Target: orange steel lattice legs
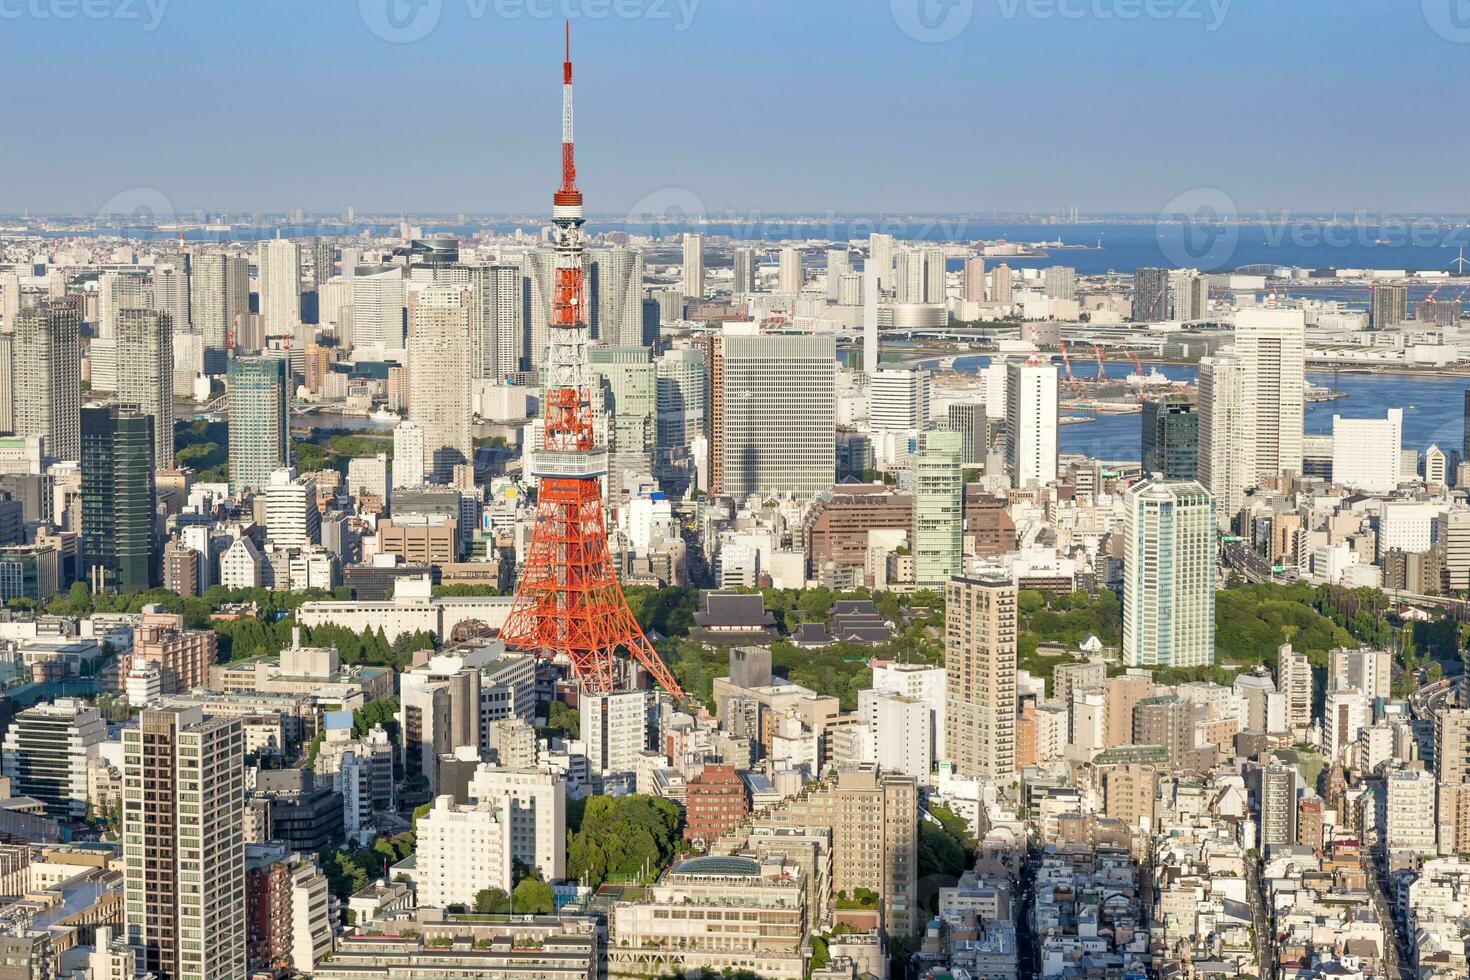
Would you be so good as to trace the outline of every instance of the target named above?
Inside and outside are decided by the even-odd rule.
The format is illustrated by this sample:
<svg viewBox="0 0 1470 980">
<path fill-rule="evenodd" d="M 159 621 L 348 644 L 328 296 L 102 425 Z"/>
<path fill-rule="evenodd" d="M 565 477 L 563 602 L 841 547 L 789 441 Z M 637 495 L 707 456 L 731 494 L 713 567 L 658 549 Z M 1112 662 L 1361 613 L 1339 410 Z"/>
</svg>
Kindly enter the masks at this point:
<svg viewBox="0 0 1470 980">
<path fill-rule="evenodd" d="M 566 654 L 584 691 L 611 692 L 617 684 L 616 649 L 625 648 L 669 694 L 682 698 L 682 690 L 637 623 L 611 567 L 599 485 L 596 479 L 542 478 L 529 553 L 512 610 L 501 634 L 508 644 L 520 649 L 547 654 Z"/>
</svg>

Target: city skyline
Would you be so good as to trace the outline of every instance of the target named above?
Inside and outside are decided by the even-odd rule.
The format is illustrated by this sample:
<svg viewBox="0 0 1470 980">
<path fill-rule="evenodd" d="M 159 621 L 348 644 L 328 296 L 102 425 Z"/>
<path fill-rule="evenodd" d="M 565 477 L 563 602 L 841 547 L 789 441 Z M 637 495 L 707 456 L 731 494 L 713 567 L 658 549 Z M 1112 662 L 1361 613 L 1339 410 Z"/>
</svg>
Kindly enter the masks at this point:
<svg viewBox="0 0 1470 980">
<path fill-rule="evenodd" d="M 1412 182 L 1398 148 L 1435 130 L 1441 118 L 1421 95 L 1453 86 L 1461 35 L 1432 8 L 1374 6 L 1159 3 L 1134 16 L 1126 0 L 1048 4 L 1033 1 L 867 4 L 836 22 L 818 7 L 629 0 L 599 19 L 590 0 L 564 4 L 584 45 L 583 150 L 589 197 L 608 213 L 631 210 L 651 196 L 690 193 L 708 209 L 759 208 L 774 212 L 841 210 L 988 211 L 996 207 L 1151 213 L 1193 188 L 1223 188 L 1241 207 L 1412 213 L 1445 209 L 1455 200 L 1454 153 L 1417 158 Z M 541 163 L 553 161 L 554 102 L 534 85 L 538 54 L 564 12 L 531 4 L 385 0 L 327 7 L 145 4 L 94 4 L 105 16 L 62 18 L 58 0 L 35 0 L 5 16 L 9 33 L 22 39 L 0 71 L 11 91 L 35 91 L 34 78 L 48 77 L 46 98 L 11 100 L 0 119 L 49 148 L 47 169 L 0 163 L 0 211 L 94 213 L 129 190 L 154 189 L 177 209 L 460 212 L 542 211 Z M 109 111 L 109 80 L 132 69 L 145 57 L 152 86 L 174 94 L 146 116 Z M 1339 49 L 1369 35 L 1383 69 L 1372 86 L 1358 86 Z M 927 148 L 924 181 L 895 186 L 890 161 L 921 141 Z M 1340 141 L 1333 132 L 1360 132 L 1372 119 L 1376 138 L 1352 143 L 1352 166 L 1322 167 Z M 250 75 L 252 93 L 231 112 L 227 89 L 198 82 L 232 77 Z M 51 100 L 88 109 L 89 126 L 75 128 L 44 108 Z M 401 44 L 393 28 L 432 14 L 428 32 Z M 1155 118 L 1198 119 L 1181 144 L 1176 128 L 1144 125 Z M 449 78 L 438 99 L 404 78 Z M 65 50 L 70 71 L 47 77 L 42 67 Z M 432 144 L 434 181 L 399 177 L 419 171 Z M 812 97 L 788 103 L 764 94 L 793 89 Z M 955 114 L 965 104 L 987 105 L 985 112 Z M 709 153 L 711 130 L 727 150 Z"/>
</svg>

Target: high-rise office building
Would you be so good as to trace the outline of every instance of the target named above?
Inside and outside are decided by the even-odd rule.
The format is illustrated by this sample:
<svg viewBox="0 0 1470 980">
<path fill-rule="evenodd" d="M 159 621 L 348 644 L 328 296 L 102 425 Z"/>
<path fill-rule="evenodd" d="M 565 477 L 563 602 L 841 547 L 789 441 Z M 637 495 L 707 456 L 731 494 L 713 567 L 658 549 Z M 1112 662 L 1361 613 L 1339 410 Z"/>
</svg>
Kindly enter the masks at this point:
<svg viewBox="0 0 1470 980">
<path fill-rule="evenodd" d="M 850 254 L 847 248 L 829 249 L 826 254 L 826 282 L 827 298 L 829 302 L 839 302 L 840 298 L 843 278 L 851 272 Z"/>
<path fill-rule="evenodd" d="M 890 369 L 873 372 L 869 378 L 869 425 L 871 429 L 895 431 L 920 430 L 926 427 L 929 414 L 930 376 L 927 370 L 921 368 L 910 370 Z"/>
<path fill-rule="evenodd" d="M 268 483 L 271 473 L 290 464 L 287 367 L 283 359 L 268 357 L 242 357 L 230 361 L 228 371 L 228 419 L 230 484 L 233 492 L 244 493 L 261 489 Z"/>
<path fill-rule="evenodd" d="M 694 348 L 683 348 L 665 352 L 655 361 L 656 405 L 656 445 L 661 448 L 673 448 L 686 446 L 703 431 L 708 401 L 707 384 L 707 367 L 702 351 Z"/>
<path fill-rule="evenodd" d="M 657 337 L 645 338 L 643 324 L 643 254 L 640 250 L 622 247 L 588 249 L 591 276 L 590 281 L 591 293 L 587 299 L 588 305 L 596 308 L 589 323 L 596 323 L 595 339 L 603 345 L 628 347 L 643 346 L 656 342 Z"/>
<path fill-rule="evenodd" d="M 470 373 L 473 378 L 501 379 L 521 370 L 524 353 L 524 302 L 523 277 L 519 266 L 510 264 L 492 264 L 466 267 L 472 292 Z"/>
<path fill-rule="evenodd" d="M 947 423 L 949 431 L 959 433 L 962 438 L 962 458 L 965 466 L 984 466 L 989 444 L 989 423 L 984 403 L 978 402 L 952 402 L 947 408 Z"/>
<path fill-rule="evenodd" d="M 1379 494 L 1393 493 L 1401 480 L 1403 408 L 1389 408 L 1383 418 L 1349 418 L 1333 415 L 1332 438 L 1332 482 L 1347 489 Z"/>
<path fill-rule="evenodd" d="M 193 260 L 191 275 L 191 313 L 194 329 L 201 334 L 205 348 L 205 371 L 211 375 L 224 373 L 227 348 L 232 349 L 239 345 L 247 325 L 244 321 L 249 317 L 249 262 L 245 257 L 214 253 L 197 255 Z"/>
<path fill-rule="evenodd" d="M 799 293 L 803 284 L 802 254 L 799 249 L 793 246 L 783 246 L 779 253 L 778 276 L 778 292 L 789 294 Z"/>
<path fill-rule="evenodd" d="M 265 515 L 267 533 L 270 541 L 278 547 L 304 547 L 320 542 L 320 516 L 316 502 L 316 482 L 309 476 L 298 477 L 292 468 L 281 468 L 272 473 L 264 489 L 266 501 Z"/>
<path fill-rule="evenodd" d="M 1058 446 L 1058 368 L 1053 364 L 1011 362 L 1007 367 L 1006 400 L 1006 439 L 1008 475 L 1015 489 L 1035 489 L 1056 481 Z"/>
<path fill-rule="evenodd" d="M 1143 403 L 1141 432 L 1142 468 L 1144 474 L 1157 474 L 1167 479 L 1192 480 L 1198 477 L 1199 433 L 1199 418 L 1193 398 L 1187 394 L 1168 394 L 1145 399 Z"/>
<path fill-rule="evenodd" d="M 299 243 L 283 239 L 272 239 L 259 242 L 257 249 L 257 281 L 262 329 L 266 337 L 289 338 L 295 347 L 297 340 L 307 340 L 297 336 L 301 326 L 301 252 Z"/>
<path fill-rule="evenodd" d="M 362 268 L 350 279 L 351 297 L 350 331 L 346 338 L 362 360 L 380 360 L 390 351 L 402 349 L 404 344 L 406 288 L 402 270 L 397 267 L 383 269 Z"/>
<path fill-rule="evenodd" d="M 469 389 L 462 376 L 470 351 L 470 291 L 450 286 L 431 286 L 412 293 L 409 302 L 408 372 L 409 376 L 409 418 L 423 430 L 425 443 L 424 468 L 434 482 L 451 482 L 455 466 L 473 462 L 474 451 L 470 431 L 470 410 Z"/>
<path fill-rule="evenodd" d="M 1123 660 L 1127 666 L 1158 666 L 1184 668 L 1208 666 L 1214 663 L 1214 587 L 1216 538 L 1213 498 L 1199 482 L 1147 479 L 1131 486 L 1125 495 L 1123 622 Z"/>
<path fill-rule="evenodd" d="M 17 713 L 8 725 L 3 742 L 3 773 L 11 782 L 11 793 L 40 801 L 48 815 L 64 821 L 83 820 L 88 808 L 88 767 L 97 745 L 107 740 L 107 726 L 99 710 L 71 697 L 37 704 Z"/>
<path fill-rule="evenodd" d="M 245 865 L 241 815 L 245 807 L 243 734 L 239 718 L 205 717 L 199 707 L 143 710 L 137 724 L 124 730 L 123 838 L 125 846 L 125 918 L 129 943 L 139 952 L 138 967 L 166 980 L 243 980 L 246 976 Z"/>
<path fill-rule="evenodd" d="M 955 578 L 947 582 L 945 613 L 946 753 L 961 776 L 988 775 L 1005 778 L 1015 769 L 1015 735 L 1017 591 L 1011 580 Z"/>
<path fill-rule="evenodd" d="M 1409 319 L 1407 302 L 1408 294 L 1408 286 L 1401 283 L 1372 283 L 1371 294 L 1370 327 L 1376 330 L 1384 329 L 1405 322 Z"/>
<path fill-rule="evenodd" d="M 1076 272 L 1074 268 L 1063 266 L 1051 266 L 1043 269 L 1043 286 L 1045 298 L 1069 301 L 1076 299 Z"/>
<path fill-rule="evenodd" d="M 1133 284 L 1132 321 L 1137 322 L 1161 322 L 1169 319 L 1169 273 L 1166 269 L 1151 267 L 1142 267 L 1135 270 Z"/>
<path fill-rule="evenodd" d="M 746 246 L 741 246 L 734 249 L 733 258 L 733 282 L 732 291 L 735 296 L 741 296 L 755 292 L 755 273 L 757 262 L 754 248 Z"/>
<path fill-rule="evenodd" d="M 171 469 L 174 461 L 173 327 L 168 313 L 142 309 L 123 309 L 118 311 L 116 336 L 118 360 L 117 395 L 120 403 L 133 405 L 154 420 L 154 465 L 156 469 Z"/>
<path fill-rule="evenodd" d="M 913 516 L 911 542 L 914 558 L 914 581 L 917 588 L 940 589 L 962 570 L 964 525 L 963 440 L 959 433 L 944 431 L 921 432 L 913 459 Z"/>
<path fill-rule="evenodd" d="M 835 340 L 829 336 L 744 335 L 727 333 L 718 342 L 722 352 L 719 364 L 719 422 L 722 429 L 721 492 L 737 496 L 773 490 L 805 495 L 830 488 L 835 478 Z"/>
<path fill-rule="evenodd" d="M 686 297 L 698 299 L 703 297 L 705 286 L 704 251 L 703 235 L 684 232 L 682 239 L 683 257 L 683 290 Z"/>
<path fill-rule="evenodd" d="M 43 301 L 21 310 L 17 316 L 13 354 L 13 419 L 15 436 L 41 436 L 45 453 L 53 459 L 76 460 L 80 458 L 80 313 L 75 304 Z"/>
<path fill-rule="evenodd" d="M 156 580 L 155 493 L 153 418 L 126 404 L 84 408 L 81 412 L 81 531 L 80 554 L 82 569 L 94 592 L 125 593 L 148 590 Z"/>
</svg>

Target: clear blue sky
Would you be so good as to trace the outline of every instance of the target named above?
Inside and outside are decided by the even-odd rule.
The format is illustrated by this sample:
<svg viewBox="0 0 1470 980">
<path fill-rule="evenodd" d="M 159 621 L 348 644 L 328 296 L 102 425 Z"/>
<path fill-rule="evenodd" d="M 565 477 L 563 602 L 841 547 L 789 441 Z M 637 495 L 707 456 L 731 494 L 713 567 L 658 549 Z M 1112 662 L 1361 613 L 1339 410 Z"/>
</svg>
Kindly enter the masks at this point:
<svg viewBox="0 0 1470 980">
<path fill-rule="evenodd" d="M 546 210 L 556 177 L 559 112 L 560 8 L 573 8 L 579 160 L 589 212 L 614 213 L 663 188 L 688 188 L 709 210 L 987 211 L 1076 206 L 1093 211 L 1152 211 L 1191 187 L 1220 186 L 1244 209 L 1470 211 L 1463 169 L 1468 140 L 1459 104 L 1470 78 L 1470 44 L 1445 38 L 1416 0 L 1232 0 L 1221 24 L 1207 0 L 699 0 L 688 25 L 675 0 L 170 0 L 153 30 L 147 0 L 0 0 L 0 133 L 0 211 L 91 211 L 128 188 L 157 188 L 179 209 L 486 211 Z M 436 26 L 421 40 L 392 44 L 368 29 L 386 3 L 439 3 Z M 928 9 L 941 33 L 968 15 L 964 30 L 943 43 L 919 43 L 898 28 L 905 3 L 956 4 Z M 588 18 L 619 5 L 663 16 Z M 57 18 L 82 3 L 118 16 Z M 1166 17 L 1120 18 L 1149 3 Z M 1460 0 L 1421 0 L 1426 9 Z"/>
</svg>

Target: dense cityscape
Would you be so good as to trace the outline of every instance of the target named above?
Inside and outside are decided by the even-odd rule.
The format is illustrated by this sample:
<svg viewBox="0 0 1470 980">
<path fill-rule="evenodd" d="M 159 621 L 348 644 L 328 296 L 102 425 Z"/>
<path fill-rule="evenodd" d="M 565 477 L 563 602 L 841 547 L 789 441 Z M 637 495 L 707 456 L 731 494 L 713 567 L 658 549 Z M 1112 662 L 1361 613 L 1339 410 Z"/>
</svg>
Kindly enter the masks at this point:
<svg viewBox="0 0 1470 980">
<path fill-rule="evenodd" d="M 545 71 L 518 84 L 560 94 L 560 143 L 515 168 L 544 171 L 550 208 L 524 213 L 184 210 L 147 187 L 117 194 L 97 213 L 12 211 L 0 228 L 0 980 L 594 980 L 605 977 L 761 980 L 1437 980 L 1470 976 L 1470 522 L 1470 222 L 1457 214 L 1245 213 L 1221 190 L 1189 191 L 1149 216 L 1064 207 L 892 215 L 717 213 L 682 188 L 651 194 L 620 219 L 584 196 L 572 113 L 576 21 L 539 24 Z M 893 0 L 896 27 L 919 44 L 953 40 L 924 18 L 909 23 Z M 411 42 L 414 19 L 378 21 L 362 20 L 383 43 Z"/>
</svg>

